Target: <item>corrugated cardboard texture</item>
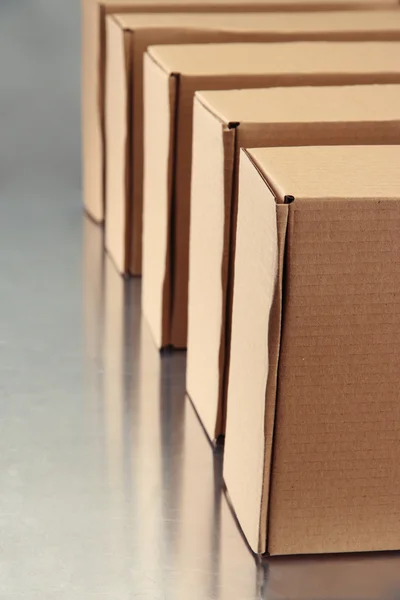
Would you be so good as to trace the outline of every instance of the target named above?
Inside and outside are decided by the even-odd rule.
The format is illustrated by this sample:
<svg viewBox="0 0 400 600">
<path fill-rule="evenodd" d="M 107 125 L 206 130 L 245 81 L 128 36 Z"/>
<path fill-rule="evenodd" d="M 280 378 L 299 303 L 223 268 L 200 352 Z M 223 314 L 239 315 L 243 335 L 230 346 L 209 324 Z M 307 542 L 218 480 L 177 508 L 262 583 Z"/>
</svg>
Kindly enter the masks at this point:
<svg viewBox="0 0 400 600">
<path fill-rule="evenodd" d="M 209 91 L 197 93 L 194 105 L 193 161 L 191 196 L 187 384 L 187 390 L 212 441 L 224 433 L 224 419 L 226 400 L 226 385 L 229 367 L 229 341 L 231 322 L 232 290 L 232 275 L 228 276 L 232 268 L 234 253 L 235 216 L 237 209 L 237 180 L 239 153 L 241 147 L 331 145 L 344 144 L 400 144 L 400 86 L 396 85 L 284 88 L 257 90 Z"/>
<path fill-rule="evenodd" d="M 107 20 L 115 20 L 130 39 L 131 67 L 125 79 L 134 78 L 129 94 L 129 103 L 134 108 L 128 115 L 126 130 L 128 145 L 125 160 L 120 162 L 119 171 L 133 171 L 124 197 L 116 198 L 114 189 L 107 211 L 107 219 L 120 220 L 120 213 L 126 214 L 128 222 L 122 222 L 123 228 L 127 233 L 127 255 L 121 255 L 120 235 L 114 242 L 114 237 L 106 236 L 107 248 L 121 272 L 128 270 L 135 275 L 141 274 L 143 176 L 143 55 L 149 45 L 239 41 L 237 42 L 312 40 L 389 40 L 400 39 L 400 9 L 382 11 L 321 13 L 259 13 L 239 14 L 215 13 L 211 14 L 179 13 L 157 13 L 110 15 Z M 121 115 L 116 113 L 115 101 L 111 106 L 105 106 L 108 135 L 112 134 L 112 121 L 115 115 L 118 130 Z M 110 142 L 106 135 L 106 153 L 112 163 L 106 170 L 106 190 L 108 177 L 113 177 L 118 163 L 110 154 Z M 116 75 L 111 72 L 115 69 L 119 72 L 122 67 L 109 57 L 106 66 L 107 72 L 106 79 L 112 83 Z M 113 52 L 113 43 L 110 37 L 108 53 Z M 120 92 L 124 99 L 120 106 L 126 102 L 125 90 Z M 112 93 L 119 93 L 117 85 Z M 113 216 L 114 205 L 118 214 Z M 127 209 L 121 210 L 123 204 L 127 205 Z M 132 126 L 127 125 L 132 119 Z M 123 176 L 119 173 L 115 177 Z"/>
<path fill-rule="evenodd" d="M 265 87 L 357 83 L 400 82 L 400 46 L 395 42 L 369 43 L 352 43 L 294 42 L 289 44 L 217 44 L 176 46 L 154 46 L 150 48 L 145 63 L 157 65 L 161 78 L 166 73 L 179 80 L 176 131 L 172 140 L 174 151 L 161 160 L 170 162 L 173 175 L 171 221 L 167 223 L 168 237 L 172 242 L 171 262 L 162 261 L 173 268 L 164 275 L 170 282 L 172 276 L 171 322 L 166 325 L 171 332 L 167 343 L 179 348 L 186 347 L 187 337 L 187 313 L 190 192 L 192 133 L 193 93 L 200 89 L 260 88 Z M 163 252 L 163 248 L 153 245 L 153 255 L 144 258 L 144 278 L 152 279 L 151 266 L 155 252 Z M 158 99 L 149 93 L 145 112 L 149 113 L 146 117 L 149 121 L 153 118 L 150 113 L 158 113 Z M 149 136 L 145 131 L 145 155 L 151 157 L 146 145 L 157 145 L 157 141 L 149 141 Z M 144 201 L 155 205 L 156 200 L 148 199 L 149 192 L 144 184 Z M 156 160 L 152 160 L 153 174 L 159 170 Z M 154 293 L 161 294 L 162 290 L 152 285 Z M 144 223 L 144 236 L 148 235 Z M 154 330 L 157 325 L 150 323 Z M 160 338 L 159 332 L 154 336 Z"/>
<path fill-rule="evenodd" d="M 350 10 L 366 8 L 370 9 L 395 6 L 395 0 L 331 0 L 327 1 L 315 0 L 253 0 L 249 2 L 243 0 L 82 0 L 82 118 L 84 169 L 83 174 L 84 202 L 85 208 L 96 221 L 104 220 L 104 154 L 104 91 L 105 69 L 105 17 L 106 13 L 143 12 L 178 12 L 183 10 L 187 12 L 221 12 L 315 10 L 328 10 L 333 9 Z"/>
<path fill-rule="evenodd" d="M 125 200 L 126 195 L 129 191 L 130 151 L 128 130 L 129 126 L 129 117 L 131 110 L 129 89 L 130 85 L 129 68 L 131 58 L 130 39 L 112 19 L 107 19 L 108 56 L 106 76 L 106 124 L 107 156 L 106 197 L 108 198 L 107 223 L 105 239 L 106 248 L 117 268 L 121 272 L 125 272 L 127 267 L 127 234 L 126 227 L 129 216 L 127 212 L 129 208 Z"/>
<path fill-rule="evenodd" d="M 400 548 L 400 526 L 398 498 L 400 491 L 400 432 L 398 399 L 400 379 L 397 356 L 400 343 L 400 303 L 398 299 L 400 276 L 398 227 L 400 222 L 399 146 L 339 147 L 276 148 L 252 150 L 243 158 L 240 183 L 228 414 L 224 474 L 231 499 L 252 549 L 278 554 L 389 550 Z M 266 356 L 278 345 L 270 331 L 277 319 L 270 307 L 271 276 L 276 282 L 284 276 L 276 410 L 272 414 L 268 407 L 275 403 L 268 387 L 267 376 L 271 375 Z M 284 266 L 276 268 L 277 248 L 269 250 L 267 245 L 276 243 L 276 230 L 271 219 L 271 191 L 278 203 L 276 224 L 282 208 L 288 211 Z M 251 464 L 265 462 L 261 481 Z M 281 205 L 285 194 L 292 194 L 296 200 L 288 206 Z M 267 452 L 272 431 L 273 441 L 272 467 Z M 280 305 L 280 285 L 275 283 L 275 301 Z M 248 483 L 248 469 L 253 469 L 257 479 Z M 261 517 L 258 537 L 254 512 Z M 265 429 L 259 434 L 265 405 Z M 269 494 L 260 504 L 261 488 Z M 243 449 L 238 459 L 237 443 Z M 269 502 L 268 518 L 264 505 Z M 262 296 L 265 302 L 256 304 Z"/>
</svg>

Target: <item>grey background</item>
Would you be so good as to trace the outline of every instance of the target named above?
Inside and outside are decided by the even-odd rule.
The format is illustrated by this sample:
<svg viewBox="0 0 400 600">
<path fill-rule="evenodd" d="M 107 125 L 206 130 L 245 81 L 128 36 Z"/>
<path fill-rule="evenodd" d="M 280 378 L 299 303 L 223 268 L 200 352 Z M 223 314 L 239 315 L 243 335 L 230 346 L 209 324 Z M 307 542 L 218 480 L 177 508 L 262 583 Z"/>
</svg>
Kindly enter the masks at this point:
<svg viewBox="0 0 400 600">
<path fill-rule="evenodd" d="M 399 555 L 274 559 L 258 565 L 244 543 L 221 490 L 222 455 L 213 453 L 190 405 L 184 398 L 185 354 L 165 355 L 162 361 L 140 316 L 140 281 L 123 282 L 102 253 L 102 231 L 83 217 L 81 205 L 80 136 L 80 8 L 78 0 L 0 0 L 0 599 L 27 598 L 31 600 L 145 599 L 182 600 L 281 598 L 392 598 L 400 582 Z"/>
</svg>

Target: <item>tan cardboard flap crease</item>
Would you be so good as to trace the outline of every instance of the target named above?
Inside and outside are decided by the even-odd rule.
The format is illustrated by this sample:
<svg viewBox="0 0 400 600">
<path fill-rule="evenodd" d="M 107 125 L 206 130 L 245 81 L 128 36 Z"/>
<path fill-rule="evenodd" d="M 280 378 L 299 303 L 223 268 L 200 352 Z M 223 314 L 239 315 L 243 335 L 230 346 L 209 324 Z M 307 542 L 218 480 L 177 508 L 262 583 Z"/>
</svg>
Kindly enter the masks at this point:
<svg viewBox="0 0 400 600">
<path fill-rule="evenodd" d="M 399 146 L 272 148 L 241 151 L 231 355 L 224 475 L 230 500 L 252 550 L 274 554 L 301 554 L 393 550 L 400 548 L 399 494 L 400 490 L 400 422 L 399 418 L 400 280 L 400 195 Z"/>
<path fill-rule="evenodd" d="M 265 13 L 231 14 L 161 13 L 110 15 L 107 19 L 106 41 L 107 59 L 106 69 L 105 134 L 106 175 L 105 179 L 107 220 L 106 235 L 106 247 L 119 271 L 139 275 L 141 271 L 143 171 L 143 54 L 150 45 L 169 44 L 241 42 L 268 42 L 304 40 L 382 40 L 400 40 L 400 10 L 393 10 L 361 12 L 307 13 Z"/>
</svg>

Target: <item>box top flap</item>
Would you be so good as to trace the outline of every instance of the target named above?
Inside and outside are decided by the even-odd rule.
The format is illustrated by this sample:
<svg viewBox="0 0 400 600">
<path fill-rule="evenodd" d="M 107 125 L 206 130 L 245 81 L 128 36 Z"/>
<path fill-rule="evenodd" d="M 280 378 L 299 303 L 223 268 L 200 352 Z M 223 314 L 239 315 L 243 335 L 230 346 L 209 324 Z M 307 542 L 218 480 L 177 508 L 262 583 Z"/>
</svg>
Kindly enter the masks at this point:
<svg viewBox="0 0 400 600">
<path fill-rule="evenodd" d="M 373 121 L 394 121 L 400 119 L 400 85 L 360 85 L 357 86 L 297 87 L 240 90 L 206 91 L 196 93 L 197 100 L 224 123 L 278 123 L 359 122 L 361 119 L 366 122 Z"/>
<path fill-rule="evenodd" d="M 285 34 L 337 32 L 393 32 L 400 31 L 400 10 L 392 10 L 359 12 L 311 13 L 302 12 L 296 13 L 248 13 L 195 13 L 191 12 L 173 13 L 126 13 L 114 15 L 121 27 L 132 30 L 147 28 L 184 28 L 198 30 L 203 28 L 220 31 L 255 31 L 278 34 Z"/>
<path fill-rule="evenodd" d="M 400 146 L 347 146 L 311 147 L 252 149 L 247 151 L 275 194 L 278 202 L 283 202 L 285 195 L 295 196 L 296 202 L 303 200 L 339 200 L 400 199 Z"/>
<path fill-rule="evenodd" d="M 335 42 L 295 42 L 293 43 L 280 43 L 192 44 L 188 45 L 152 46 L 148 51 L 151 56 L 166 72 L 183 74 L 189 76 L 226 76 L 243 74 L 248 76 L 286 74 L 345 74 L 359 73 L 366 74 L 378 72 L 389 73 L 400 73 L 400 42 Z"/>
<path fill-rule="evenodd" d="M 373 6 L 392 6 L 396 5 L 396 0 L 252 0 L 247 3 L 247 8 L 260 6 L 265 10 L 295 10 L 293 9 L 323 10 L 327 8 L 339 8 Z M 164 6 L 168 9 L 172 7 L 189 7 L 198 6 L 200 11 L 207 7 L 228 7 L 243 6 L 243 0 L 93 0 L 99 4 L 108 7 L 121 7 L 121 11 L 126 7 L 133 6 L 139 10 L 149 9 L 160 8 Z"/>
</svg>

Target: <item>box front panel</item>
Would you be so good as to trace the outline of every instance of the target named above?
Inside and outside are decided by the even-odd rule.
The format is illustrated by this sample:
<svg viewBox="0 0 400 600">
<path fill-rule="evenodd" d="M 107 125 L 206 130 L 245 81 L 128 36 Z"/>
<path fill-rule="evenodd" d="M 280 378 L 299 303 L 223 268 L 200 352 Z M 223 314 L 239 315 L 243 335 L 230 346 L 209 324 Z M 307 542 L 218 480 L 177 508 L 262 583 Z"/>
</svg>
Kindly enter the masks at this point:
<svg viewBox="0 0 400 600">
<path fill-rule="evenodd" d="M 399 402 L 400 374 L 398 362 L 400 347 L 400 243 L 398 233 L 400 222 L 400 202 L 380 200 L 359 201 L 333 200 L 329 201 L 295 201 L 291 206 L 281 349 L 268 549 L 273 554 L 390 550 L 400 548 L 400 406 Z"/>
</svg>

